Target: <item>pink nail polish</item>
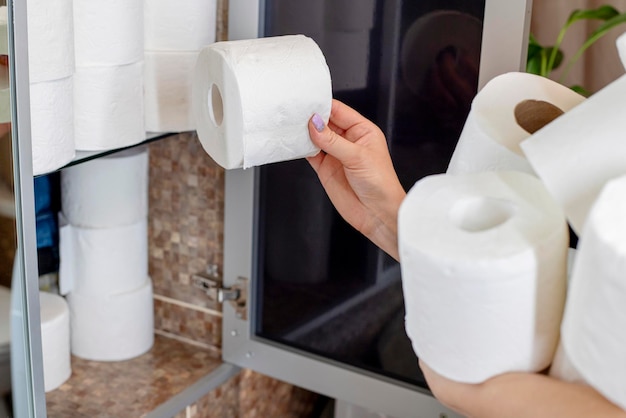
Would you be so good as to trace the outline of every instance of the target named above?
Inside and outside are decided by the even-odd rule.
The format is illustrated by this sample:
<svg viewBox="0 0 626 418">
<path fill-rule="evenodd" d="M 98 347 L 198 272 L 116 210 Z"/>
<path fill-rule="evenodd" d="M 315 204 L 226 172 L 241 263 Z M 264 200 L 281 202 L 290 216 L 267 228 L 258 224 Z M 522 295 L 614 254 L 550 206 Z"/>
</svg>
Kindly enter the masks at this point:
<svg viewBox="0 0 626 418">
<path fill-rule="evenodd" d="M 312 118 L 312 122 L 314 126 L 318 132 L 322 132 L 324 129 L 325 124 L 323 120 L 319 114 L 315 113 Z"/>
</svg>

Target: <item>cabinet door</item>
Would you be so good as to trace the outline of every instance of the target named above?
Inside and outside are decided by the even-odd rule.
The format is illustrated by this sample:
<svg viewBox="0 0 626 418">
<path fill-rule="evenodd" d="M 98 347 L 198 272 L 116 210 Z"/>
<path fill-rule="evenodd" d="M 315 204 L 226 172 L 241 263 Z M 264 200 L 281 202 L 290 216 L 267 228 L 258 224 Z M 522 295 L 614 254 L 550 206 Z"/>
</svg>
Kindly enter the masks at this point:
<svg viewBox="0 0 626 418">
<path fill-rule="evenodd" d="M 3 321 L 10 321 L 10 355 L 12 403 L 13 412 L 8 411 L 9 416 L 23 417 L 28 416 L 45 416 L 45 396 L 44 392 L 39 311 L 38 270 L 37 264 L 33 177 L 30 134 L 29 83 L 26 12 L 26 1 L 7 0 L 8 17 L 7 40 L 8 62 L 0 67 L 0 71 L 8 71 L 8 85 L 4 86 L 9 94 L 8 102 L 0 104 L 8 109 L 8 115 L 0 115 L 0 129 L 7 134 L 0 138 L 3 143 L 2 151 L 3 171 L 5 177 L 0 185 L 10 193 L 4 193 L 4 203 L 14 202 L 14 243 L 13 261 L 5 256 L 3 264 L 3 287 L 11 289 L 9 307 L 3 305 L 4 312 Z M 8 216 L 5 212 L 4 223 Z"/>
<path fill-rule="evenodd" d="M 223 347 L 225 360 L 338 399 L 354 403 L 394 417 L 454 415 L 433 398 L 420 371 L 410 343 L 404 331 L 404 309 L 399 265 L 346 224 L 335 212 L 308 163 L 303 160 L 269 165 L 247 171 L 233 170 L 226 172 L 224 283 L 248 287 L 247 312 L 237 311 L 230 304 L 224 307 Z M 363 0 L 265 0 L 257 13 L 243 7 L 243 1 L 230 1 L 230 39 L 302 33 L 315 39 L 324 53 L 333 78 L 333 96 L 356 108 L 384 130 L 400 181 L 407 190 L 422 176 L 445 172 L 471 104 L 471 96 L 463 103 L 441 105 L 441 91 L 431 90 L 433 70 L 441 53 L 450 53 L 467 66 L 459 74 L 476 91 L 496 74 L 523 69 L 530 2 L 522 0 L 512 2 L 437 0 L 415 2 Z"/>
</svg>

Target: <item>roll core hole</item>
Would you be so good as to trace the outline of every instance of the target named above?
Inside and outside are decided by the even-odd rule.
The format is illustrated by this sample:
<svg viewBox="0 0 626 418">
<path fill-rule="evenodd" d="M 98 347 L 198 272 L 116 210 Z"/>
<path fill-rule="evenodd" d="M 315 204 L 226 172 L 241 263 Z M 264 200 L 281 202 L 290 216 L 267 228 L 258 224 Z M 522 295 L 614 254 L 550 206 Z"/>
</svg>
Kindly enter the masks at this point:
<svg viewBox="0 0 626 418">
<path fill-rule="evenodd" d="M 540 100 L 524 100 L 517 104 L 514 110 L 514 113 L 517 124 L 528 133 L 533 134 L 560 116 L 565 113 L 560 108 L 548 102 Z"/>
<path fill-rule="evenodd" d="M 452 222 L 460 229 L 470 232 L 477 232 L 486 231 L 496 227 L 504 223 L 514 215 L 515 211 L 515 207 L 511 202 L 503 200 L 487 197 L 472 197 L 460 201 L 455 204 L 451 210 L 450 214 Z"/>
<path fill-rule="evenodd" d="M 213 123 L 218 127 L 222 125 L 224 114 L 223 101 L 221 93 L 217 85 L 216 84 L 212 84 L 209 90 L 208 95 L 208 105 L 210 117 Z"/>
</svg>

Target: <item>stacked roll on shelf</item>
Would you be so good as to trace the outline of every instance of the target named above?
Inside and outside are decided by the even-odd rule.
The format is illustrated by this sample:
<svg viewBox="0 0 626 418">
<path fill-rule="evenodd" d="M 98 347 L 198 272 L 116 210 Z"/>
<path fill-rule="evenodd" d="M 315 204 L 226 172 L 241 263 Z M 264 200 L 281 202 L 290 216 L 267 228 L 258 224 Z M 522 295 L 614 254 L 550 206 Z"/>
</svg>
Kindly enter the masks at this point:
<svg viewBox="0 0 626 418">
<path fill-rule="evenodd" d="M 28 7 L 28 22 L 31 118 L 31 127 L 33 162 L 33 173 L 36 175 L 55 170 L 64 165 L 74 157 L 75 149 L 73 114 L 73 99 L 74 53 L 72 0 L 33 0 Z"/>
<path fill-rule="evenodd" d="M 74 355 L 87 359 L 101 361 L 118 361 L 135 357 L 149 350 L 154 342 L 152 287 L 148 272 L 147 234 L 148 194 L 148 151 L 142 146 L 64 169 L 61 176 L 62 210 L 65 223 L 60 231 L 60 250 L 61 264 L 59 273 L 61 293 L 66 294 L 71 314 L 71 348 Z"/>
<path fill-rule="evenodd" d="M 195 65 L 199 51 L 205 46 L 214 43 L 216 38 L 216 16 L 217 4 L 216 0 L 198 0 L 186 1 L 172 8 L 169 0 L 146 0 L 144 4 L 145 28 L 145 124 L 147 132 L 177 132 L 195 130 L 195 124 L 191 106 L 192 98 L 192 83 Z"/>
<path fill-rule="evenodd" d="M 75 99 L 75 111 L 76 149 L 88 151 L 108 150 L 136 144 L 144 140 L 145 134 L 143 119 L 143 0 L 112 0 L 102 3 L 89 0 L 73 0 L 73 13 L 75 25 L 74 42 L 76 54 Z"/>
</svg>

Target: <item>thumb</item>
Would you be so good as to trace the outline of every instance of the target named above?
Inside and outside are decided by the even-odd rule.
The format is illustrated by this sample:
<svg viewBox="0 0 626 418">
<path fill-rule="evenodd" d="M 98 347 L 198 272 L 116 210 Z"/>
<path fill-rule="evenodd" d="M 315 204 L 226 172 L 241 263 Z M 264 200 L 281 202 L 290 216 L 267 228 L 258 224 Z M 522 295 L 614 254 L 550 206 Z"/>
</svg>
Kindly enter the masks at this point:
<svg viewBox="0 0 626 418">
<path fill-rule="evenodd" d="M 345 165 L 345 162 L 355 154 L 357 145 L 347 140 L 329 128 L 320 115 L 316 113 L 311 118 L 308 125 L 310 138 L 314 144 L 328 154 L 336 158 Z"/>
</svg>

